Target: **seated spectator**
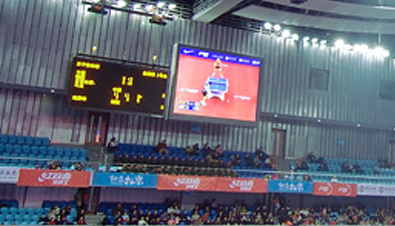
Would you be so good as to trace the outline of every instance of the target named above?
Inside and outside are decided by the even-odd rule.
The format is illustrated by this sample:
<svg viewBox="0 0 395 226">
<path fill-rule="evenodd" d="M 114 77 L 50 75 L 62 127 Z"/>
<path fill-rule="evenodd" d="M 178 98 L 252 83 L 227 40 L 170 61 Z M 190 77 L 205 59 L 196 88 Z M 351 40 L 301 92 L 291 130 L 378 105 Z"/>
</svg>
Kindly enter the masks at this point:
<svg viewBox="0 0 395 226">
<path fill-rule="evenodd" d="M 322 161 L 322 162 L 318 168 L 318 171 L 327 172 L 329 172 L 329 167 L 326 161 Z"/>
<path fill-rule="evenodd" d="M 159 154 L 163 154 L 164 155 L 168 154 L 168 152 L 166 140 L 162 140 L 162 141 L 158 143 L 158 144 L 155 148 L 155 149 Z"/>
<path fill-rule="evenodd" d="M 118 203 L 113 210 L 113 213 L 119 213 L 120 216 L 123 211 L 124 213 L 124 210 L 121 203 Z"/>
<path fill-rule="evenodd" d="M 311 152 L 306 156 L 306 161 L 310 163 L 316 163 L 316 159 L 315 155 Z"/>
<path fill-rule="evenodd" d="M 212 151 L 212 150 L 208 144 L 209 143 L 205 143 L 202 150 L 203 150 L 205 156 L 210 155 L 211 155 Z"/>
<path fill-rule="evenodd" d="M 348 162 L 347 161 L 343 163 L 341 167 L 342 172 L 345 173 L 352 173 L 352 165 Z"/>
<path fill-rule="evenodd" d="M 198 155 L 200 152 L 199 144 L 197 143 L 196 142 L 193 146 L 193 153 L 194 155 Z"/>
<path fill-rule="evenodd" d="M 254 167 L 254 162 L 252 158 L 251 158 L 249 154 L 246 154 L 244 159 L 244 163 L 245 162 L 247 167 Z"/>
<path fill-rule="evenodd" d="M 112 137 L 108 143 L 107 145 L 107 149 L 108 153 L 115 153 L 116 150 L 117 152 L 118 148 L 118 143 L 115 137 Z"/>
<path fill-rule="evenodd" d="M 138 220 L 138 225 L 141 225 L 139 226 L 144 225 L 149 225 L 145 219 L 144 217 L 141 217 L 139 221 Z"/>
<path fill-rule="evenodd" d="M 234 165 L 237 166 L 241 165 L 241 158 L 239 154 L 236 154 L 235 158 Z"/>
<path fill-rule="evenodd" d="M 378 160 L 379 166 L 381 168 L 391 168 L 391 164 L 389 163 L 388 159 L 385 159 L 380 157 Z"/>
<path fill-rule="evenodd" d="M 129 224 L 130 220 L 130 218 L 127 212 L 125 210 L 122 216 L 122 222 L 125 224 Z"/>
<path fill-rule="evenodd" d="M 300 171 L 298 170 L 307 171 L 309 170 L 309 168 L 304 158 L 301 159 L 296 161 L 296 166 L 295 171 Z"/>
<path fill-rule="evenodd" d="M 356 162 L 353 168 L 355 173 L 360 174 L 364 174 L 364 172 L 360 165 L 357 163 Z"/>
<path fill-rule="evenodd" d="M 335 175 L 331 178 L 331 182 L 336 183 L 338 182 L 338 178 L 337 180 L 336 175 Z"/>
<path fill-rule="evenodd" d="M 254 161 L 253 159 L 254 166 L 255 168 L 259 168 L 261 164 L 261 160 L 260 160 L 259 156 L 255 156 Z"/>
<path fill-rule="evenodd" d="M 83 216 L 81 216 L 77 221 L 77 225 L 86 225 L 85 217 Z"/>
<path fill-rule="evenodd" d="M 193 153 L 193 149 L 189 144 L 185 149 L 185 153 L 189 155 L 192 155 Z"/>
<path fill-rule="evenodd" d="M 50 160 L 52 161 L 48 162 L 47 167 L 47 169 L 51 170 L 55 170 L 57 166 L 56 165 L 55 161 L 54 160 Z"/>
<path fill-rule="evenodd" d="M 224 156 L 223 155 L 223 149 L 221 145 L 217 145 L 215 149 L 214 148 L 214 153 L 220 157 Z"/>
<path fill-rule="evenodd" d="M 260 147 L 260 148 L 256 150 L 255 155 L 256 157 L 257 155 L 259 159 L 263 161 L 267 161 L 265 160 L 268 159 L 270 156 L 266 153 L 264 152 L 262 147 Z"/>
</svg>

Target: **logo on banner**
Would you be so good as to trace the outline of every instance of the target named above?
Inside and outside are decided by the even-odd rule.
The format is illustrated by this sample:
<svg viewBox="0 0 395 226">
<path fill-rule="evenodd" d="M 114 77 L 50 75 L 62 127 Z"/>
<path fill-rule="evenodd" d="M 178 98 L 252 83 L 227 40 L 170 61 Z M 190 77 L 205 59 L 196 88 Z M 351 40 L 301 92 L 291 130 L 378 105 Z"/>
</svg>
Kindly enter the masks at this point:
<svg viewBox="0 0 395 226">
<path fill-rule="evenodd" d="M 350 196 L 352 191 L 352 189 L 350 185 L 348 184 L 346 184 L 343 186 L 339 184 L 338 190 L 337 188 L 338 193 L 343 194 L 345 196 Z"/>
<path fill-rule="evenodd" d="M 144 184 L 143 177 L 139 175 L 133 177 L 129 176 L 125 176 L 125 178 L 123 175 L 119 176 L 110 175 L 110 180 L 112 184 L 115 183 L 120 184 L 118 183 L 125 185 L 135 185 L 140 186 Z"/>
<path fill-rule="evenodd" d="M 319 186 L 318 191 L 323 192 L 327 194 L 331 194 L 333 190 L 333 186 L 332 188 L 331 184 L 327 183 L 328 184 L 323 185 L 325 184 Z"/>
<path fill-rule="evenodd" d="M 71 174 L 68 172 L 65 173 L 61 172 L 51 172 L 47 173 L 45 172 L 41 174 L 37 179 L 40 183 L 44 183 L 46 181 L 52 181 L 52 185 L 68 185 L 69 182 L 71 178 Z"/>
<path fill-rule="evenodd" d="M 253 187 L 254 183 L 254 181 L 250 180 L 231 180 L 233 181 L 229 184 L 229 188 L 233 189 L 238 187 L 241 191 L 251 191 Z"/>
<path fill-rule="evenodd" d="M 292 183 L 281 183 L 283 182 L 279 183 L 279 188 L 280 190 L 293 191 L 304 191 L 304 187 L 303 183 L 300 183 L 300 182 L 296 184 Z"/>
<path fill-rule="evenodd" d="M 180 187 L 178 186 L 183 185 L 188 189 L 197 189 L 199 186 L 200 182 L 200 178 L 177 178 L 175 182 L 173 183 L 175 187 Z"/>
</svg>

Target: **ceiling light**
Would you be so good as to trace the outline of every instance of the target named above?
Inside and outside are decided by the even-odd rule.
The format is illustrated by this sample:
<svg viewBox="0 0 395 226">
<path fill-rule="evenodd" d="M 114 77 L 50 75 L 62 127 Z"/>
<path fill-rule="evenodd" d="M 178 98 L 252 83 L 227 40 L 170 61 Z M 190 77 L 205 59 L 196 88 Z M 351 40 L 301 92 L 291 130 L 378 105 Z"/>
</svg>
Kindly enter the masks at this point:
<svg viewBox="0 0 395 226">
<path fill-rule="evenodd" d="M 133 5 L 133 9 L 136 10 L 141 9 L 142 5 L 140 3 L 136 3 L 134 4 Z"/>
<path fill-rule="evenodd" d="M 148 5 L 144 8 L 148 11 L 152 11 L 154 7 L 153 5 Z"/>
<path fill-rule="evenodd" d="M 318 42 L 318 38 L 313 38 L 312 41 L 312 43 L 317 43 Z"/>
<path fill-rule="evenodd" d="M 293 40 L 298 41 L 299 39 L 299 35 L 297 34 L 293 34 L 292 37 Z"/>
<path fill-rule="evenodd" d="M 271 30 L 272 28 L 272 24 L 268 22 L 267 21 L 264 25 L 264 28 L 268 30 Z"/>
<path fill-rule="evenodd" d="M 304 43 L 305 42 L 308 42 L 310 39 L 311 38 L 307 36 L 303 38 Z"/>
<path fill-rule="evenodd" d="M 390 54 L 388 50 L 384 50 L 383 55 L 383 57 L 387 57 L 391 55 Z"/>
<path fill-rule="evenodd" d="M 321 40 L 320 43 L 320 45 L 324 45 L 323 46 L 327 44 L 327 40 Z"/>
<path fill-rule="evenodd" d="M 336 39 L 335 46 L 336 48 L 340 48 L 344 47 L 345 43 L 344 40 L 340 39 L 338 39 L 337 41 Z"/>
<path fill-rule="evenodd" d="M 279 31 L 281 30 L 281 26 L 279 24 L 275 24 L 273 27 L 274 30 L 278 32 Z"/>
<path fill-rule="evenodd" d="M 128 5 L 127 4 L 124 0 L 118 0 L 117 5 L 117 7 L 122 8 Z"/>
<path fill-rule="evenodd" d="M 353 46 L 349 44 L 345 44 L 344 47 L 345 50 L 350 51 L 353 49 Z"/>
<path fill-rule="evenodd" d="M 157 7 L 162 8 L 165 6 L 165 2 L 158 2 L 156 5 Z"/>
<path fill-rule="evenodd" d="M 286 38 L 291 36 L 291 32 L 287 29 L 286 29 L 282 31 L 282 37 L 285 37 Z"/>
<path fill-rule="evenodd" d="M 172 10 L 176 8 L 178 6 L 175 4 L 169 4 L 168 7 L 171 11 Z"/>
</svg>

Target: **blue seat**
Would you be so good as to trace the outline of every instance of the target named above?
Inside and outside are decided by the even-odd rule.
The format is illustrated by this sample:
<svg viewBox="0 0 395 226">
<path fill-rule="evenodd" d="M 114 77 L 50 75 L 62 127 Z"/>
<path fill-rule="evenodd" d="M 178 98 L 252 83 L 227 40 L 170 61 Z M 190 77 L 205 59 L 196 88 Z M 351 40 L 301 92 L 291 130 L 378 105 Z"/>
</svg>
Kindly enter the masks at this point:
<svg viewBox="0 0 395 226">
<path fill-rule="evenodd" d="M 41 139 L 36 137 L 37 138 L 33 138 L 33 145 L 40 146 L 42 146 L 42 140 Z"/>
<path fill-rule="evenodd" d="M 8 143 L 8 135 L 0 135 L 0 143 L 4 144 Z"/>
<path fill-rule="evenodd" d="M 17 140 L 16 136 L 10 135 L 8 137 L 8 143 L 11 144 L 16 144 Z"/>
<path fill-rule="evenodd" d="M 33 137 L 28 136 L 26 137 L 25 138 L 25 144 L 28 145 L 33 145 Z"/>
<path fill-rule="evenodd" d="M 16 143 L 20 145 L 26 144 L 25 143 L 25 137 L 23 136 L 16 136 Z"/>
</svg>

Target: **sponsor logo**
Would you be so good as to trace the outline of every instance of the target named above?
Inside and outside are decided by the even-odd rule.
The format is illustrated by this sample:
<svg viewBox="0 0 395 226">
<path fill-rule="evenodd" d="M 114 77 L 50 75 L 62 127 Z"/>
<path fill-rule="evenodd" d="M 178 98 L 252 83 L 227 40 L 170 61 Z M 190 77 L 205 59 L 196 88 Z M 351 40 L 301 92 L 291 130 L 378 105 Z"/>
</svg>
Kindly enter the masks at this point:
<svg viewBox="0 0 395 226">
<path fill-rule="evenodd" d="M 260 65 L 260 61 L 256 60 L 253 60 L 252 63 L 254 65 Z"/>
<path fill-rule="evenodd" d="M 206 58 L 209 56 L 209 52 L 205 52 L 201 51 L 198 53 L 198 56 L 202 56 Z"/>
<path fill-rule="evenodd" d="M 338 189 L 338 193 L 343 194 L 347 196 L 350 196 L 351 194 L 352 189 L 351 189 L 350 185 L 346 184 L 348 185 L 345 185 L 345 187 L 341 187 L 341 185 Z"/>
<path fill-rule="evenodd" d="M 192 53 L 195 51 L 193 50 L 189 50 L 185 49 L 184 48 L 183 53 L 187 54 Z"/>
<path fill-rule="evenodd" d="M 251 191 L 254 184 L 254 181 L 250 180 L 234 180 L 229 184 L 229 188 L 233 189 L 238 188 L 242 191 Z"/>
<path fill-rule="evenodd" d="M 175 187 L 179 187 L 180 185 L 184 185 L 186 189 L 197 189 L 200 183 L 200 179 L 198 178 L 177 178 L 175 182 L 173 183 Z"/>
<path fill-rule="evenodd" d="M 65 173 L 61 172 L 52 172 L 48 173 L 44 172 L 39 176 L 37 180 L 41 183 L 43 183 L 46 181 L 51 181 L 51 184 L 54 185 L 68 185 L 69 182 L 71 178 L 71 174 L 68 172 Z"/>
</svg>

